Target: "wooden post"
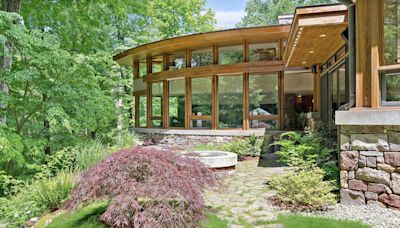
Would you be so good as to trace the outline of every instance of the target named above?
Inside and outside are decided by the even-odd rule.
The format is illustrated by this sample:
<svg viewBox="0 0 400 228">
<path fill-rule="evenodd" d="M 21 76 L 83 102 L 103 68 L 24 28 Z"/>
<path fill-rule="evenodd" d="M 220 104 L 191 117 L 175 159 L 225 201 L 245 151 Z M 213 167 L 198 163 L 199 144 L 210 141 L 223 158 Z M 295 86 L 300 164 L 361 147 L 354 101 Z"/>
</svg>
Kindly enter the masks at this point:
<svg viewBox="0 0 400 228">
<path fill-rule="evenodd" d="M 147 128 L 151 128 L 151 124 L 152 108 L 152 83 L 147 83 Z"/>
<path fill-rule="evenodd" d="M 243 128 L 244 130 L 248 130 L 250 128 L 249 123 L 249 103 L 250 105 L 249 96 L 249 74 L 247 73 L 243 73 Z"/>
<path fill-rule="evenodd" d="M 380 29 L 381 23 L 380 25 L 381 20 L 378 18 L 381 18 L 381 14 L 382 10 L 377 10 L 382 8 L 381 0 L 369 0 L 368 3 L 369 11 L 368 9 L 369 18 L 376 18 L 373 20 L 369 20 L 370 24 L 369 31 L 370 36 L 371 34 L 371 52 L 370 50 L 371 58 L 370 82 L 371 94 L 370 98 L 371 100 L 371 108 L 378 108 L 380 105 L 380 89 L 379 70 L 378 70 L 380 63 L 380 33 L 382 30 Z"/>
<path fill-rule="evenodd" d="M 279 124 L 279 129 L 282 130 L 284 129 L 284 91 L 284 71 L 280 71 L 278 74 L 278 91 L 279 97 L 278 106 Z"/>
<path fill-rule="evenodd" d="M 164 80 L 163 83 L 163 91 L 162 108 L 162 122 L 163 128 L 169 128 L 169 82 L 166 80 Z"/>
<path fill-rule="evenodd" d="M 320 98 L 321 94 L 320 87 L 321 79 L 320 81 L 321 69 L 320 65 L 317 65 L 317 71 L 314 75 L 313 82 L 313 101 L 314 99 L 313 107 L 313 111 L 315 112 L 319 112 L 320 110 Z"/>
<path fill-rule="evenodd" d="M 218 127 L 218 79 L 217 75 L 213 75 L 212 78 L 212 129 L 217 129 Z"/>
<path fill-rule="evenodd" d="M 191 79 L 190 77 L 186 77 L 185 80 L 185 86 L 186 84 L 185 91 L 185 125 L 185 129 L 189 129 L 191 125 L 191 120 L 190 118 L 192 113 L 191 102 Z"/>
</svg>

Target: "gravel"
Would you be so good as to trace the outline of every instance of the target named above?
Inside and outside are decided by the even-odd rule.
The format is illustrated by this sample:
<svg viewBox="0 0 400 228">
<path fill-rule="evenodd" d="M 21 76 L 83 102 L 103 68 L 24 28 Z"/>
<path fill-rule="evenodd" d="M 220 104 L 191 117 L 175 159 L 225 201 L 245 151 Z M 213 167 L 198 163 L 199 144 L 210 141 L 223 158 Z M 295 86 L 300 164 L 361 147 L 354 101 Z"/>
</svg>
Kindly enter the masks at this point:
<svg viewBox="0 0 400 228">
<path fill-rule="evenodd" d="M 322 211 L 307 213 L 304 215 L 311 215 L 318 216 L 331 217 L 337 219 L 358 220 L 371 225 L 377 228 L 400 228 L 400 211 L 392 209 L 387 208 L 383 208 L 376 205 L 361 205 L 363 206 L 355 205 L 346 205 L 336 204 L 332 210 L 326 211 Z"/>
</svg>

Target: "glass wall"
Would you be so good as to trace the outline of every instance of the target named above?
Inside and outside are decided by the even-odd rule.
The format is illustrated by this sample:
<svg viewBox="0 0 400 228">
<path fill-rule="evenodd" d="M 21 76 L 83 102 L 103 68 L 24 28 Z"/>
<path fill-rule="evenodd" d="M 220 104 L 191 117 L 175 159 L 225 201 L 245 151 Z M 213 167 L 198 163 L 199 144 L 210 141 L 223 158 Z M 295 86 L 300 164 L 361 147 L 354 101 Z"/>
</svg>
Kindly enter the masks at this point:
<svg viewBox="0 0 400 228">
<path fill-rule="evenodd" d="M 236 45 L 238 46 L 233 46 L 219 47 L 218 50 L 218 64 L 231 64 L 243 62 L 244 50 L 244 46 L 242 45 Z"/>
<path fill-rule="evenodd" d="M 385 105 L 400 105 L 400 73 L 396 72 L 382 72 L 381 82 L 382 100 L 382 104 Z"/>
<path fill-rule="evenodd" d="M 139 62 L 139 77 L 142 77 L 146 75 L 147 73 L 147 62 L 146 58 L 142 58 L 144 59 L 140 59 Z"/>
<path fill-rule="evenodd" d="M 168 58 L 169 64 L 169 70 L 173 70 L 185 68 L 186 66 L 186 59 L 185 52 L 182 52 L 178 53 L 170 54 Z"/>
<path fill-rule="evenodd" d="M 213 63 L 213 52 L 212 48 L 207 48 L 209 49 L 201 49 L 192 51 L 191 54 L 192 58 L 191 59 L 191 67 L 196 67 L 201 66 L 212 65 Z"/>
<path fill-rule="evenodd" d="M 139 105 L 138 109 L 139 115 L 139 127 L 147 127 L 147 95 L 143 95 L 139 96 Z"/>
<path fill-rule="evenodd" d="M 278 125 L 279 95 L 279 88 L 278 75 L 275 73 L 266 73 L 262 74 L 249 74 L 249 114 L 250 118 L 249 123 L 251 128 L 259 128 L 276 129 Z"/>
<path fill-rule="evenodd" d="M 253 44 L 249 44 L 249 62 L 266 61 L 272 61 L 277 60 L 278 46 L 276 42 L 272 43 L 263 43 Z"/>
<path fill-rule="evenodd" d="M 384 65 L 396 64 L 400 63 L 400 0 L 384 0 L 384 24 L 383 61 Z"/>
<path fill-rule="evenodd" d="M 184 128 L 185 126 L 185 79 L 179 79 L 175 80 L 169 81 L 169 127 L 174 128 Z"/>
<path fill-rule="evenodd" d="M 192 105 L 191 110 L 192 110 L 191 117 L 191 128 L 211 128 L 212 123 L 211 119 L 212 111 L 212 77 L 202 77 L 198 78 L 191 78 L 191 89 L 192 87 L 191 96 L 191 101 Z"/>
<path fill-rule="evenodd" d="M 157 73 L 163 71 L 163 56 L 161 55 L 157 56 L 153 56 L 152 59 L 152 73 Z"/>
<path fill-rule="evenodd" d="M 218 128 L 243 128 L 243 78 L 241 74 L 237 74 L 239 75 L 218 76 Z"/>
<path fill-rule="evenodd" d="M 162 82 L 158 82 L 156 83 L 152 83 L 152 92 L 151 90 L 152 106 L 151 113 L 152 127 L 162 127 L 162 119 L 163 93 L 163 84 Z"/>
</svg>

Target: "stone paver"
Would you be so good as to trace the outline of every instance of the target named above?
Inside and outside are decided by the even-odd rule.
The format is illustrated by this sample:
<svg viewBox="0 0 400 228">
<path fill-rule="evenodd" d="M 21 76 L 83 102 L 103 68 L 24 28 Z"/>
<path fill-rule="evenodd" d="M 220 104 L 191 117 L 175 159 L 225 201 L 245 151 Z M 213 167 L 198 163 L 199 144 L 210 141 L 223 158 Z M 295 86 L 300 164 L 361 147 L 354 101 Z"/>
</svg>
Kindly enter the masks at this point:
<svg viewBox="0 0 400 228">
<path fill-rule="evenodd" d="M 204 196 L 207 206 L 216 209 L 217 213 L 220 217 L 229 221 L 232 227 L 244 227 L 244 223 L 250 224 L 256 227 L 268 227 L 268 225 L 261 225 L 268 221 L 273 221 L 276 219 L 277 209 L 268 202 L 267 197 L 273 195 L 272 191 L 268 189 L 267 183 L 270 177 L 277 174 L 282 174 L 286 168 L 282 167 L 260 167 L 259 159 L 241 162 L 237 165 L 234 173 L 223 178 L 224 182 L 222 186 L 217 189 L 213 189 L 206 192 Z"/>
</svg>

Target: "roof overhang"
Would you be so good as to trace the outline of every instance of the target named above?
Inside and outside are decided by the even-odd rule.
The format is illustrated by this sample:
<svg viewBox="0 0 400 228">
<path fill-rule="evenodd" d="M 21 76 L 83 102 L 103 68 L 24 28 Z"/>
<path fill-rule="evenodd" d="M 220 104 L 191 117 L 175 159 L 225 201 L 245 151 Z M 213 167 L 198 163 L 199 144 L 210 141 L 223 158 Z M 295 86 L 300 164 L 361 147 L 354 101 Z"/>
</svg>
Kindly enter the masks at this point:
<svg viewBox="0 0 400 228">
<path fill-rule="evenodd" d="M 187 49 L 192 50 L 197 48 L 210 47 L 214 45 L 232 45 L 246 42 L 250 42 L 250 43 L 275 41 L 279 39 L 286 39 L 289 33 L 290 25 L 278 25 L 276 26 L 268 26 L 245 28 L 232 29 L 226 30 L 209 32 L 190 35 L 167 39 L 147 44 L 130 49 L 114 56 L 113 59 L 123 66 L 132 66 L 133 61 L 149 56 L 153 56 L 165 53 L 172 53 L 178 51 L 183 51 Z"/>
<path fill-rule="evenodd" d="M 341 34 L 347 28 L 348 24 L 347 7 L 343 5 L 327 5 L 323 6 L 319 6 L 299 8 L 296 9 L 294 19 L 290 31 L 287 43 L 287 47 L 283 56 L 284 63 L 286 67 L 309 67 L 315 64 L 320 64 L 324 62 L 340 48 L 345 44 L 345 40 L 343 39 Z"/>
</svg>

